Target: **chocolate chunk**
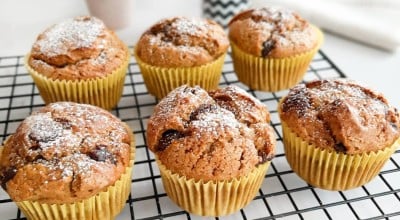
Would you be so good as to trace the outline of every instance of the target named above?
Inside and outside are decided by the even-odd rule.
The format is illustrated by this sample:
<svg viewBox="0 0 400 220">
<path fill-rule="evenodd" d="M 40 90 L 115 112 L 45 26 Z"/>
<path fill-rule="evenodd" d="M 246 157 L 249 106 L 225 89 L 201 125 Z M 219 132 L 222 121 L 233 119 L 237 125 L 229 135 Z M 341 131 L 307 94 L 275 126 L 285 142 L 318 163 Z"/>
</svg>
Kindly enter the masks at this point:
<svg viewBox="0 0 400 220">
<path fill-rule="evenodd" d="M 263 46 L 263 48 L 261 52 L 262 57 L 267 57 L 270 53 L 275 47 L 275 43 L 277 43 L 273 40 L 269 39 L 268 40 L 264 42 L 262 46 Z"/>
<path fill-rule="evenodd" d="M 1 186 L 5 191 L 7 188 L 6 183 L 10 180 L 16 175 L 17 171 L 18 170 L 14 167 L 10 167 L 12 168 L 9 168 L 2 173 L 2 175 L 0 175 L 0 180 Z"/>
<path fill-rule="evenodd" d="M 160 139 L 158 144 L 156 148 L 157 151 L 162 151 L 166 149 L 172 142 L 174 140 L 184 137 L 184 134 L 176 130 L 166 130 L 162 135 L 161 139 Z"/>
<path fill-rule="evenodd" d="M 68 119 L 64 118 L 54 118 L 54 121 L 61 123 L 64 129 L 71 129 L 72 126 L 70 121 Z"/>
<path fill-rule="evenodd" d="M 337 143 L 334 145 L 334 149 L 338 152 L 346 153 L 347 150 L 345 146 L 341 143 Z"/>
<path fill-rule="evenodd" d="M 193 120 L 198 120 L 198 115 L 208 112 L 212 112 L 216 110 L 217 108 L 217 106 L 215 105 L 207 104 L 203 104 L 199 106 L 196 110 L 191 113 L 190 118 L 191 122 Z"/>
<path fill-rule="evenodd" d="M 391 125 L 393 129 L 397 130 L 398 128 L 397 124 L 396 123 L 392 123 L 391 121 L 390 125 Z"/>
<path fill-rule="evenodd" d="M 260 157 L 261 161 L 260 160 L 259 164 L 262 164 L 268 161 L 271 161 L 274 157 L 274 155 L 270 153 L 270 154 L 265 153 L 267 152 L 262 151 L 258 151 L 258 156 Z"/>
<path fill-rule="evenodd" d="M 114 164 L 117 162 L 113 154 L 112 154 L 107 150 L 106 146 L 102 145 L 98 145 L 94 150 L 88 153 L 88 156 L 92 159 L 96 161 L 103 162 L 110 162 Z"/>
<path fill-rule="evenodd" d="M 219 102 L 220 101 L 224 102 L 228 102 L 232 101 L 232 97 L 228 95 L 219 95 L 215 97 L 214 96 L 215 101 Z"/>
</svg>

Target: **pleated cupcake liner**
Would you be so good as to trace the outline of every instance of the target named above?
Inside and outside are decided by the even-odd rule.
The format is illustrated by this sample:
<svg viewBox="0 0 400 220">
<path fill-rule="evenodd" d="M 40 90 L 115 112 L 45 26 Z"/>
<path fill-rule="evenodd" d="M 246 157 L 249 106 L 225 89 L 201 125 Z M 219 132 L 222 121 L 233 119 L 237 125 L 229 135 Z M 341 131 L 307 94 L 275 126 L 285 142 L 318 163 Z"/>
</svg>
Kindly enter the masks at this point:
<svg viewBox="0 0 400 220">
<path fill-rule="evenodd" d="M 74 203 L 56 204 L 47 203 L 35 201 L 24 201 L 16 202 L 17 205 L 26 217 L 30 220 L 87 220 L 91 219 L 96 220 L 113 219 L 121 212 L 125 205 L 131 190 L 131 179 L 135 156 L 135 140 L 131 129 L 126 125 L 131 137 L 131 149 L 129 165 L 119 179 L 112 185 L 106 188 L 106 190 L 88 198 Z M 0 146 L 0 159 L 3 148 L 3 146 Z"/>
<path fill-rule="evenodd" d="M 166 192 L 173 202 L 174 202 L 183 209 L 191 213 L 202 216 L 224 216 L 236 212 L 250 203 L 256 195 L 265 176 L 265 174 L 271 162 L 267 162 L 258 166 L 246 176 L 235 178 L 231 180 L 211 181 L 206 182 L 201 180 L 197 181 L 193 179 L 188 179 L 185 177 L 173 173 L 169 170 L 157 159 L 158 167 L 159 165 L 163 185 Z"/>
<path fill-rule="evenodd" d="M 105 109 L 110 110 L 117 105 L 122 95 L 126 73 L 130 59 L 130 54 L 127 47 L 126 49 L 126 60 L 116 69 L 110 73 L 104 76 L 91 79 L 77 80 L 68 80 L 52 79 L 36 71 L 30 66 L 28 62 L 30 55 L 29 53 L 25 59 L 25 66 L 32 77 L 38 89 L 41 96 L 46 104 L 59 101 L 70 101 L 74 102 L 94 105 Z"/>
<path fill-rule="evenodd" d="M 400 138 L 391 145 L 384 148 L 384 149 L 373 152 L 369 152 L 352 155 L 320 148 L 313 144 L 309 144 L 292 131 L 285 122 L 282 122 L 283 138 L 284 147 L 287 160 L 294 172 L 308 183 L 316 187 L 329 190 L 346 190 L 355 188 L 363 185 L 369 182 L 378 175 L 383 166 L 390 158 L 393 153 L 400 145 Z"/>
<path fill-rule="evenodd" d="M 225 58 L 225 54 L 222 55 L 217 59 L 211 62 L 200 66 L 190 67 L 159 67 L 148 64 L 142 61 L 137 55 L 135 50 L 135 59 L 139 66 L 146 87 L 149 93 L 160 99 L 166 96 L 169 92 L 182 85 L 196 86 L 197 85 L 206 90 L 212 90 L 217 88 L 219 83 Z"/>
<path fill-rule="evenodd" d="M 313 26 L 316 30 L 318 34 L 318 43 L 312 50 L 286 58 L 264 58 L 250 54 L 240 49 L 235 43 L 231 41 L 232 55 L 233 64 L 235 72 L 239 80 L 250 88 L 256 90 L 274 92 L 290 88 L 299 83 L 303 78 L 314 56 L 323 42 L 323 34 L 318 27 Z"/>
</svg>

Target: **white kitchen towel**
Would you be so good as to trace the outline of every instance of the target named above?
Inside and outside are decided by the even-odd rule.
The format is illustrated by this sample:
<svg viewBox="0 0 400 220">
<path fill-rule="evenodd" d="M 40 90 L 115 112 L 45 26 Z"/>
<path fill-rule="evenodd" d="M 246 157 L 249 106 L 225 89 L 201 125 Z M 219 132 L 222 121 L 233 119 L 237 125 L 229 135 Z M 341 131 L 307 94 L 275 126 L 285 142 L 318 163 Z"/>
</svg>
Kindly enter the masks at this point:
<svg viewBox="0 0 400 220">
<path fill-rule="evenodd" d="M 323 29 L 351 39 L 390 51 L 396 51 L 400 46 L 400 0 L 308 0 L 304 1 L 294 0 L 252 0 L 251 7 L 260 7 L 268 5 L 275 5 L 291 9 L 297 12 L 303 17 Z"/>
</svg>

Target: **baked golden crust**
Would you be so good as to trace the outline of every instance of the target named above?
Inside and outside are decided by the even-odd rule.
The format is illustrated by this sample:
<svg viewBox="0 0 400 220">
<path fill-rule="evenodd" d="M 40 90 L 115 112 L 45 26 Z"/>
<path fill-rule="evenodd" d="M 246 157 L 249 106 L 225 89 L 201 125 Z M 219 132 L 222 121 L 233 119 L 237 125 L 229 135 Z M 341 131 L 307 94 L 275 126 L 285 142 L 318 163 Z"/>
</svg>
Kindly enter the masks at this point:
<svg viewBox="0 0 400 220">
<path fill-rule="evenodd" d="M 261 57 L 282 58 L 291 56 L 309 51 L 317 46 L 318 46 L 318 33 L 316 29 L 305 20 L 295 13 L 286 9 L 270 7 L 264 7 L 266 8 L 251 9 L 238 14 L 230 20 L 229 29 L 229 39 L 240 48 L 244 51 L 253 55 Z"/>
<path fill-rule="evenodd" d="M 94 17 L 83 16 L 85 17 L 76 17 L 52 26 L 39 35 L 32 47 L 28 62 L 33 69 L 49 78 L 64 80 L 77 80 L 88 79 L 105 76 L 122 65 L 129 55 L 126 47 L 113 31 L 107 29 L 102 21 Z"/>
<path fill-rule="evenodd" d="M 233 86 L 215 90 L 208 93 L 199 87 L 181 86 L 173 91 L 156 106 L 153 114 L 149 120 L 147 128 L 147 142 L 149 149 L 153 151 L 165 166 L 174 173 L 198 180 L 227 180 L 246 175 L 254 169 L 257 165 L 273 158 L 275 151 L 275 138 L 269 122 L 269 112 L 264 105 L 241 89 Z"/>
<path fill-rule="evenodd" d="M 355 154 L 380 150 L 394 143 L 400 137 L 400 118 L 397 109 L 389 105 L 383 95 L 363 86 L 357 84 L 351 81 L 343 80 L 320 80 L 304 84 L 300 84 L 291 89 L 288 95 L 283 99 L 279 108 L 281 120 L 285 122 L 291 130 L 308 143 L 314 144 L 318 147 L 349 154 Z"/>
<path fill-rule="evenodd" d="M 22 122 L 15 132 L 5 143 L 0 160 L 0 183 L 14 201 L 34 201 L 59 204 L 76 202 L 90 197 L 104 190 L 118 180 L 129 164 L 130 159 L 131 137 L 127 127 L 118 119 L 110 113 L 100 108 L 94 106 L 69 102 L 60 102 L 50 104 L 29 116 Z"/>
<path fill-rule="evenodd" d="M 229 41 L 223 29 L 216 22 L 209 20 L 201 20 L 191 19 L 184 17 L 175 17 L 166 19 L 160 21 L 151 27 L 142 35 L 137 44 L 135 49 L 138 57 L 144 62 L 148 64 L 160 67 L 188 67 L 199 66 L 215 60 L 226 52 L 229 46 Z"/>
</svg>

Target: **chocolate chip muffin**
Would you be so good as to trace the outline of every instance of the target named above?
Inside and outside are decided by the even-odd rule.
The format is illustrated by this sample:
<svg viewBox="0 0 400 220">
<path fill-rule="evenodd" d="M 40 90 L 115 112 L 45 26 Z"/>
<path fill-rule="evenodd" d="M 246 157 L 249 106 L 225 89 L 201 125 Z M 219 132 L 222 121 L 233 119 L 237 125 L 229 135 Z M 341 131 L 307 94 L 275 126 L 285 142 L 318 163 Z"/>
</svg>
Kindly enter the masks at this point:
<svg viewBox="0 0 400 220">
<path fill-rule="evenodd" d="M 29 219 L 41 218 L 52 219 L 59 215 L 67 219 L 114 218 L 122 208 L 130 191 L 130 180 L 134 151 L 134 140 L 131 130 L 117 118 L 105 110 L 94 106 L 69 102 L 58 102 L 46 106 L 29 116 L 20 124 L 15 133 L 8 138 L 4 144 L 0 159 L 0 181 L 3 188 Z M 84 204 L 74 211 L 68 209 L 79 204 Z M 101 204 L 97 209 L 94 204 Z"/>
<path fill-rule="evenodd" d="M 269 91 L 276 91 L 292 87 L 300 81 L 306 72 L 309 64 L 322 42 L 322 34 L 320 30 L 308 22 L 295 12 L 282 8 L 267 7 L 247 10 L 234 16 L 229 25 L 229 37 L 232 48 L 234 67 L 240 81 L 254 89 Z"/>
<path fill-rule="evenodd" d="M 212 20 L 199 19 L 182 17 L 173 17 L 159 21 L 143 33 L 136 45 L 135 50 L 135 56 L 143 75 L 144 81 L 149 92 L 159 98 L 166 96 L 172 90 L 184 84 L 195 85 L 199 85 L 208 90 L 217 88 L 220 77 L 225 55 L 229 46 L 229 41 L 222 27 Z"/>
<path fill-rule="evenodd" d="M 29 55 L 27 56 L 26 65 L 34 80 L 44 101 L 47 103 L 58 101 L 71 101 L 92 104 L 108 109 L 114 107 L 118 101 L 121 94 L 127 67 L 130 56 L 127 48 L 114 32 L 107 28 L 102 21 L 94 17 L 84 16 L 69 19 L 50 27 L 39 35 L 33 45 Z"/>
<path fill-rule="evenodd" d="M 400 118 L 397 109 L 389 105 L 383 95 L 366 87 L 349 80 L 320 80 L 298 85 L 291 89 L 288 95 L 282 99 L 279 109 L 280 117 L 282 121 L 285 149 L 288 160 L 294 171 L 311 184 L 322 188 L 336 190 L 345 190 L 363 185 L 377 175 L 384 164 L 399 145 L 400 129 Z"/>
<path fill-rule="evenodd" d="M 147 145 L 155 154 L 160 168 L 164 186 L 168 195 L 180 206 L 190 212 L 201 215 L 214 216 L 226 215 L 238 210 L 250 202 L 258 190 L 270 161 L 274 157 L 275 147 L 275 137 L 269 124 L 270 118 L 268 110 L 263 104 L 240 88 L 232 86 L 207 92 L 199 87 L 189 87 L 185 85 L 174 90 L 157 105 L 153 114 L 149 120 L 147 130 Z M 225 190 L 232 190 L 231 197 L 222 202 Z M 186 197 L 197 198 L 195 203 L 186 201 Z M 218 192 L 213 191 L 214 187 L 219 187 L 224 190 Z M 236 195 L 237 190 L 242 190 L 247 193 Z M 188 188 L 189 194 L 182 193 Z M 202 190 L 195 190 L 198 186 Z M 214 201 L 206 205 L 210 201 Z"/>
</svg>

